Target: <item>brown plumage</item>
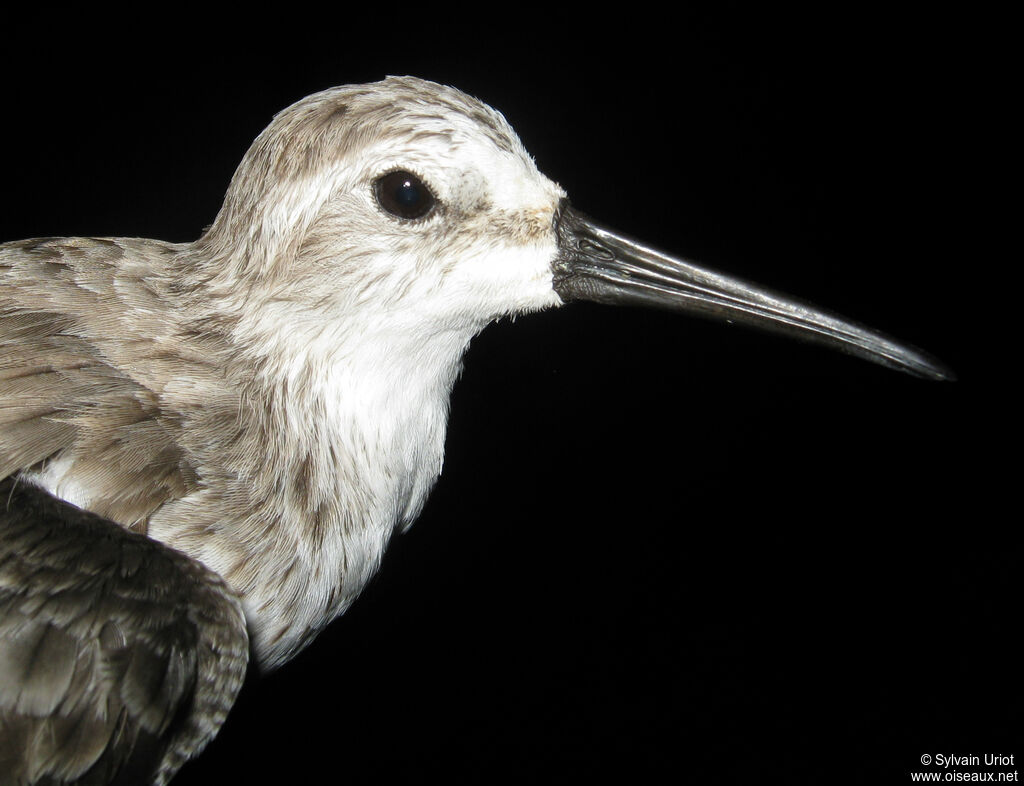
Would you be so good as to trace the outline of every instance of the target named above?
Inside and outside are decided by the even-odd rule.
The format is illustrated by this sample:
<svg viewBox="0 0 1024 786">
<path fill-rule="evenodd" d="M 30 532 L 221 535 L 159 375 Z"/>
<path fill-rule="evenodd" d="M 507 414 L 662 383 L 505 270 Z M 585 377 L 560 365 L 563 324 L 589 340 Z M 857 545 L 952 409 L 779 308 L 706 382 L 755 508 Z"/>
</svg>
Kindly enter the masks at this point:
<svg viewBox="0 0 1024 786">
<path fill-rule="evenodd" d="M 0 290 L 4 312 L 0 335 L 3 357 L 0 373 L 0 477 L 42 464 L 65 451 L 73 451 L 82 481 L 97 491 L 94 512 L 145 533 L 147 516 L 168 499 L 179 497 L 195 486 L 195 475 L 180 446 L 180 423 L 163 415 L 158 390 L 180 370 L 181 360 L 167 344 L 177 327 L 169 320 L 167 287 L 158 283 L 160 259 L 173 252 L 172 247 L 148 241 L 97 239 L 52 239 L 10 243 L 0 248 L 0 265 L 6 271 Z"/>
</svg>

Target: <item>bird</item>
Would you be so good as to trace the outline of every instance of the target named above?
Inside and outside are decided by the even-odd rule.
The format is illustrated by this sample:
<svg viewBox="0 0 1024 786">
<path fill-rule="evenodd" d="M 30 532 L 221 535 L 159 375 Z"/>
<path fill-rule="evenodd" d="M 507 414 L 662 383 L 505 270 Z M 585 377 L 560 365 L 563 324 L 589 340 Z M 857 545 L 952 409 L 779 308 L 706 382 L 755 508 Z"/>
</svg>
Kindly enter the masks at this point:
<svg viewBox="0 0 1024 786">
<path fill-rule="evenodd" d="M 378 568 L 390 538 L 413 525 L 441 471 L 450 396 L 471 339 L 496 320 L 583 301 L 659 308 L 759 327 L 820 344 L 929 380 L 953 380 L 951 369 L 921 350 L 809 304 L 666 253 L 594 220 L 574 207 L 562 187 L 541 173 L 502 113 L 455 88 L 408 76 L 315 92 L 278 113 L 242 157 L 213 223 L 192 243 L 117 237 L 35 238 L 0 246 L 0 784 L 166 783 L 214 738 L 235 701 L 251 663 L 266 672 L 284 665 L 349 608 Z"/>
</svg>

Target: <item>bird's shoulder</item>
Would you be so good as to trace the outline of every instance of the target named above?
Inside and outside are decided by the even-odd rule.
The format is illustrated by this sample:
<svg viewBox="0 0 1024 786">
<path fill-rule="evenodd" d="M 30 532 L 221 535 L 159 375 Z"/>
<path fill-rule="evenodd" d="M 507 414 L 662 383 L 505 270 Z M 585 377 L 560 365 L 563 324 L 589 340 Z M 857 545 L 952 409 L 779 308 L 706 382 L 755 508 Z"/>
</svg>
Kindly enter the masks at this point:
<svg viewBox="0 0 1024 786">
<path fill-rule="evenodd" d="M 166 301 L 167 269 L 176 257 L 178 246 L 157 241 L 126 238 L 40 238 L 0 244 L 0 478 L 26 470 L 59 472 L 53 483 L 70 480 L 79 487 L 88 487 L 94 511 L 117 521 L 145 528 L 145 518 L 167 500 L 184 495 L 195 477 L 174 437 L 175 419 L 164 416 L 159 381 L 172 377 L 173 356 L 168 338 L 174 331 Z M 51 462 L 62 457 L 65 463 L 56 469 Z"/>
<path fill-rule="evenodd" d="M 9 479 L 0 482 L 0 783 L 163 783 L 216 734 L 243 683 L 248 657 L 248 640 L 241 605 L 219 576 L 183 554 L 60 501 L 32 486 Z"/>
</svg>

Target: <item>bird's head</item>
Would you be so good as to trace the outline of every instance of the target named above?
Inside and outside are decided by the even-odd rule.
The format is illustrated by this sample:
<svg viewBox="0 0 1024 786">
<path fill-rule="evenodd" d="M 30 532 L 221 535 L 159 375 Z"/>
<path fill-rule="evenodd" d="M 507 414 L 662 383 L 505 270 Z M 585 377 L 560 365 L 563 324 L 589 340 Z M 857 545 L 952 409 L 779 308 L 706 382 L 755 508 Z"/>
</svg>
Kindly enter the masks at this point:
<svg viewBox="0 0 1024 786">
<path fill-rule="evenodd" d="M 607 229 L 570 207 L 563 189 L 540 173 L 507 121 L 495 110 L 455 89 L 411 77 L 393 77 L 377 83 L 334 88 L 309 96 L 278 114 L 246 154 L 233 179 L 217 219 L 197 245 L 201 252 L 203 282 L 244 317 L 246 335 L 283 336 L 342 346 L 354 331 L 388 341 L 400 337 L 415 341 L 449 333 L 470 336 L 495 318 L 580 300 L 662 307 L 745 323 L 810 339 L 925 378 L 953 377 L 938 361 L 864 327 L 747 282 L 703 269 Z"/>
<path fill-rule="evenodd" d="M 213 284 L 246 301 L 238 309 L 266 320 L 273 311 L 290 331 L 305 325 L 320 330 L 331 324 L 351 330 L 363 318 L 390 330 L 475 332 L 497 317 L 560 304 L 553 286 L 553 261 L 557 254 L 556 214 L 566 194 L 540 172 L 500 113 L 452 88 L 412 78 L 390 78 L 377 84 L 338 87 L 307 97 L 278 114 L 247 152 L 233 179 L 217 219 L 201 241 Z"/>
</svg>

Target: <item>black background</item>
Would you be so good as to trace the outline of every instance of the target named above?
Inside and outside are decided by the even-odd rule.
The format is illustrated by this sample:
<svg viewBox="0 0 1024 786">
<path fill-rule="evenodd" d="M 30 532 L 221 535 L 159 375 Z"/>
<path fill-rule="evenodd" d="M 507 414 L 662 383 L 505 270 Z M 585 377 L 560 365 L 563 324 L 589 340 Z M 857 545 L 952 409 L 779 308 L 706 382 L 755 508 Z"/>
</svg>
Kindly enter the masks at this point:
<svg viewBox="0 0 1024 786">
<path fill-rule="evenodd" d="M 1020 550 L 1012 536 L 1020 516 L 1008 503 L 1018 428 L 1008 406 L 1014 386 L 998 362 L 1001 312 L 989 304 L 1010 262 L 985 252 L 968 220 L 980 196 L 966 184 L 981 150 L 969 133 L 980 102 L 965 46 L 976 42 L 966 20 L 898 7 L 758 12 L 723 3 L 713 11 L 506 6 L 387 8 L 379 14 L 282 6 L 261 19 L 216 24 L 205 18 L 103 19 L 42 14 L 5 25 L 0 241 L 43 235 L 113 235 L 188 241 L 213 219 L 237 160 L 276 111 L 316 89 L 408 73 L 455 85 L 502 110 L 546 174 L 562 184 L 580 209 L 654 245 L 818 302 L 929 350 L 958 371 L 957 384 L 928 383 L 837 354 L 737 328 L 658 313 L 580 305 L 493 325 L 474 342 L 454 393 L 444 472 L 420 521 L 391 545 L 382 570 L 353 608 L 292 664 L 248 686 L 219 737 L 174 783 L 589 782 L 603 776 L 626 782 L 761 783 L 907 783 L 923 754 L 1020 754 Z"/>
</svg>

